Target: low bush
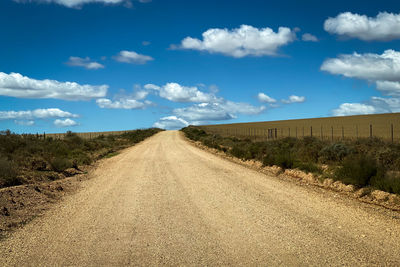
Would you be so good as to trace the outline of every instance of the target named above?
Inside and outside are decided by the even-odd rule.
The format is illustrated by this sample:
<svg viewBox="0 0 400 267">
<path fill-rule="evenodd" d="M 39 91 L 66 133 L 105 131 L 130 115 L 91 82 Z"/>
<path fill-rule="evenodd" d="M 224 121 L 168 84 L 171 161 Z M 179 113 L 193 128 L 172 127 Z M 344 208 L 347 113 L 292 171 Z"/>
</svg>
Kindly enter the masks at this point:
<svg viewBox="0 0 400 267">
<path fill-rule="evenodd" d="M 380 179 L 382 177 L 377 177 L 378 172 L 378 168 L 376 160 L 364 155 L 355 155 L 347 157 L 343 161 L 342 166 L 338 167 L 335 172 L 335 178 L 341 181 L 346 184 L 351 184 L 362 187 L 362 186 L 366 186 L 370 185 L 370 182 L 373 177 L 376 179 Z"/>
<path fill-rule="evenodd" d="M 18 175 L 15 164 L 3 158 L 0 158 L 0 187 L 3 186 L 10 186 L 19 185 L 23 182 L 18 178 Z"/>
</svg>

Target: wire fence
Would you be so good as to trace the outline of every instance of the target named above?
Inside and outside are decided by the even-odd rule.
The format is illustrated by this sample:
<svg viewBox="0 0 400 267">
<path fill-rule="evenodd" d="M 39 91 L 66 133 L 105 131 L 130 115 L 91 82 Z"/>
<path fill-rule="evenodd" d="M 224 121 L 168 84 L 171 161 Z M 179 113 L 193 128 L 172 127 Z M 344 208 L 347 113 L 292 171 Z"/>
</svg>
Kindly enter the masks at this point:
<svg viewBox="0 0 400 267">
<path fill-rule="evenodd" d="M 81 132 L 76 133 L 74 132 L 73 134 L 78 136 L 84 139 L 92 139 L 96 138 L 100 136 L 119 135 L 134 131 L 136 130 L 127 130 L 125 131 L 116 131 L 96 132 Z M 69 133 L 56 133 L 48 134 L 44 132 L 42 133 L 36 133 L 35 137 L 36 136 L 39 139 L 47 139 L 45 138 L 59 139 L 61 140 L 65 138 L 68 134 Z"/>
<path fill-rule="evenodd" d="M 232 136 L 240 138 L 247 138 L 255 140 L 271 140 L 288 137 L 303 138 L 309 136 L 331 141 L 346 139 L 370 138 L 375 137 L 394 142 L 400 142 L 400 113 L 393 113 L 389 114 L 365 115 L 325 118 L 307 119 L 280 121 L 249 123 L 228 124 L 220 125 L 205 125 L 199 127 L 210 133 L 218 134 L 224 136 Z"/>
</svg>

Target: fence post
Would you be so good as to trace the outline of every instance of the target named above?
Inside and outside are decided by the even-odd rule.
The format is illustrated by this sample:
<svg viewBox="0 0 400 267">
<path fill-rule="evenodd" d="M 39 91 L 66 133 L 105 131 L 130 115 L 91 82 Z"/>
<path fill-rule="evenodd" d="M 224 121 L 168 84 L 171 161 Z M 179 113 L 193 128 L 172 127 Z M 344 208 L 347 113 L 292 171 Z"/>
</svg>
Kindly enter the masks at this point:
<svg viewBox="0 0 400 267">
<path fill-rule="evenodd" d="M 310 130 L 310 136 L 313 137 L 313 130 L 311 125 Z"/>
<path fill-rule="evenodd" d="M 46 139 L 46 135 L 44 131 L 43 136 L 44 141 Z"/>
<path fill-rule="evenodd" d="M 296 139 L 298 137 L 297 130 L 297 125 L 296 128 Z"/>
<path fill-rule="evenodd" d="M 289 126 L 288 132 L 289 138 L 291 135 L 291 130 Z"/>
<path fill-rule="evenodd" d="M 331 126 L 331 140 L 333 143 L 333 126 Z"/>
<path fill-rule="evenodd" d="M 370 137 L 371 139 L 373 134 L 372 129 L 372 124 L 370 124 Z"/>
</svg>

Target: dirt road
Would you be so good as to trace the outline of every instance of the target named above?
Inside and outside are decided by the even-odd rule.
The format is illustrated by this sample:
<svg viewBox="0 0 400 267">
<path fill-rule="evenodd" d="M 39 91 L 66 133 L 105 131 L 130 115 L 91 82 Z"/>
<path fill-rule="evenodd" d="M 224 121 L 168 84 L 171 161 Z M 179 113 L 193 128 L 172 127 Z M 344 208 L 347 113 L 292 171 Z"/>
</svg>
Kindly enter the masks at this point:
<svg viewBox="0 0 400 267">
<path fill-rule="evenodd" d="M 66 198 L 43 216 L 34 220 L 5 240 L 0 241 L 0 266 L 71 265 L 107 266 L 126 265 L 282 265 L 400 265 L 400 214 L 353 200 L 319 188 L 298 186 L 294 183 L 267 176 L 217 157 L 195 147 L 186 142 L 178 131 L 168 131 L 160 133 L 112 158 L 104 161 L 93 173 L 93 178 L 84 182 L 83 188 L 77 193 Z"/>
</svg>

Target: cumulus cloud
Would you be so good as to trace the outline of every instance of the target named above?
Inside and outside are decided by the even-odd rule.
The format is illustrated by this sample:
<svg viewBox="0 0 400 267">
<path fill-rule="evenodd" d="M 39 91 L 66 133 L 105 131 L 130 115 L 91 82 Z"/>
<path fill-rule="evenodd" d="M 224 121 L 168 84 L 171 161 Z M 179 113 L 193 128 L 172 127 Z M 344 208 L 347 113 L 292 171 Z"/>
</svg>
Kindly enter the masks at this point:
<svg viewBox="0 0 400 267">
<path fill-rule="evenodd" d="M 373 81 L 381 80 L 388 81 L 396 81 L 400 80 L 400 52 L 391 49 L 383 52 L 381 55 L 369 53 L 364 54 L 352 53 L 354 54 L 341 55 L 337 58 L 326 59 L 321 66 L 321 70 L 326 71 L 332 74 L 340 74 L 346 77 L 362 79 Z"/>
<path fill-rule="evenodd" d="M 114 56 L 114 59 L 119 62 L 134 64 L 145 64 L 149 61 L 155 60 L 150 56 L 139 54 L 133 51 L 129 51 L 123 50 L 118 55 Z"/>
<path fill-rule="evenodd" d="M 345 103 L 341 105 L 336 109 L 331 112 L 335 115 L 351 115 L 360 114 L 383 113 L 400 112 L 400 52 L 392 50 L 386 50 L 381 55 L 377 54 L 362 54 L 354 53 L 350 55 L 342 55 L 337 58 L 325 60 L 321 66 L 321 70 L 334 74 L 342 75 L 346 77 L 361 79 L 376 84 L 376 89 L 385 96 L 389 96 L 390 98 L 377 97 L 375 96 L 363 103 Z"/>
<path fill-rule="evenodd" d="M 184 38 L 181 43 L 180 48 L 204 51 L 212 53 L 220 53 L 229 56 L 240 58 L 247 56 L 272 56 L 277 54 L 277 50 L 282 46 L 294 41 L 297 38 L 295 32 L 286 27 L 279 27 L 278 32 L 274 32 L 271 28 L 257 28 L 247 25 L 241 25 L 240 28 L 236 28 L 231 30 L 215 28 L 207 30 L 202 34 L 203 40 L 195 38 L 189 37 Z M 172 46 L 173 49 L 176 46 Z"/>
<path fill-rule="evenodd" d="M 277 100 L 261 92 L 260 92 L 257 97 L 260 102 L 266 103 L 270 103 L 270 104 L 278 102 L 277 101 Z"/>
<path fill-rule="evenodd" d="M 302 40 L 305 41 L 314 42 L 318 42 L 318 38 L 315 36 L 309 33 L 306 33 L 302 35 Z"/>
<path fill-rule="evenodd" d="M 60 120 L 62 119 L 57 119 L 54 121 L 54 125 L 58 127 L 67 127 L 79 125 L 74 120 L 70 119 L 66 118 L 68 119 Z"/>
<path fill-rule="evenodd" d="M 335 116 L 345 116 L 352 115 L 371 114 L 376 113 L 376 108 L 373 106 L 368 104 L 356 103 L 344 103 L 339 106 L 339 108 L 333 110 L 332 113 Z"/>
<path fill-rule="evenodd" d="M 65 7 L 74 8 L 78 8 L 84 5 L 85 4 L 95 3 L 110 4 L 124 4 L 128 6 L 132 5 L 131 4 L 131 1 L 127 0 L 14 0 L 15 2 L 22 3 L 36 2 L 39 3 L 53 3 L 65 6 Z"/>
<path fill-rule="evenodd" d="M 142 102 L 135 99 L 123 98 L 113 101 L 109 99 L 105 98 L 101 98 L 96 100 L 97 105 L 101 108 L 112 109 L 142 109 L 152 104 L 152 102 L 145 100 L 147 101 Z"/>
<path fill-rule="evenodd" d="M 350 12 L 344 12 L 333 18 L 328 18 L 324 23 L 324 29 L 329 33 L 352 38 L 357 38 L 366 41 L 378 40 L 381 41 L 386 41 L 400 38 L 400 14 L 396 14 L 384 12 L 380 12 L 376 17 L 368 17 L 365 15 L 354 14 Z"/>
<path fill-rule="evenodd" d="M 36 123 L 32 120 L 15 120 L 14 123 L 18 125 L 25 126 L 32 126 Z"/>
<path fill-rule="evenodd" d="M 153 125 L 153 127 L 171 130 L 176 129 L 180 129 L 189 125 L 190 124 L 186 121 L 182 119 L 175 116 L 167 116 L 169 117 L 164 117 L 159 119 L 159 121 L 155 122 Z"/>
<path fill-rule="evenodd" d="M 163 86 L 159 86 L 152 84 L 147 84 L 143 87 L 148 90 L 156 91 L 160 97 L 167 99 L 174 102 L 179 102 L 183 103 L 192 102 L 207 102 L 216 101 L 217 99 L 215 95 L 210 93 L 205 93 L 201 91 L 195 86 L 190 87 L 181 85 L 180 84 L 171 82 L 166 84 Z"/>
<path fill-rule="evenodd" d="M 21 111 L 0 111 L 0 120 L 6 120 L 10 119 L 23 120 L 39 119 L 56 118 L 56 117 L 60 118 L 75 117 L 73 118 L 79 117 L 79 115 L 70 113 L 71 112 L 64 111 L 57 108 L 50 108 L 46 109 L 40 109 Z"/>
<path fill-rule="evenodd" d="M 393 50 L 386 50 L 381 55 L 372 53 L 362 54 L 354 53 L 350 55 L 342 55 L 337 58 L 326 59 L 321 66 L 321 70 L 334 74 L 342 75 L 346 77 L 366 80 L 370 82 L 375 82 L 379 91 L 386 95 L 393 96 L 400 96 L 400 52 Z"/>
<path fill-rule="evenodd" d="M 89 57 L 84 58 L 76 57 L 71 56 L 66 64 L 70 66 L 78 66 L 83 67 L 87 69 L 97 69 L 104 68 L 104 65 L 101 64 L 97 62 L 91 61 Z"/>
<path fill-rule="evenodd" d="M 400 82 L 388 81 L 378 81 L 376 82 L 377 88 L 380 91 L 385 95 L 391 96 L 395 96 L 400 97 Z M 400 81 L 400 76 L 399 79 Z"/>
<path fill-rule="evenodd" d="M 231 119 L 236 118 L 236 114 L 244 114 L 251 115 L 258 114 L 265 110 L 265 106 L 256 107 L 246 103 L 240 103 L 229 101 L 225 101 L 221 103 L 205 103 L 197 104 L 187 107 L 174 109 L 173 113 L 179 117 L 184 119 L 192 124 L 198 124 L 199 122 L 228 120 Z"/>
<path fill-rule="evenodd" d="M 305 101 L 307 99 L 303 96 L 292 95 L 287 99 L 283 99 L 282 102 L 287 104 L 296 103 L 301 103 Z"/>
<path fill-rule="evenodd" d="M 73 82 L 61 82 L 54 80 L 44 79 L 46 80 L 38 80 L 27 77 L 17 73 L 13 73 L 7 74 L 0 71 L 0 95 L 23 98 L 50 98 L 68 100 L 88 100 L 94 98 L 104 97 L 106 94 L 108 89 L 108 85 L 92 86 L 94 85 L 83 85 Z"/>
</svg>

